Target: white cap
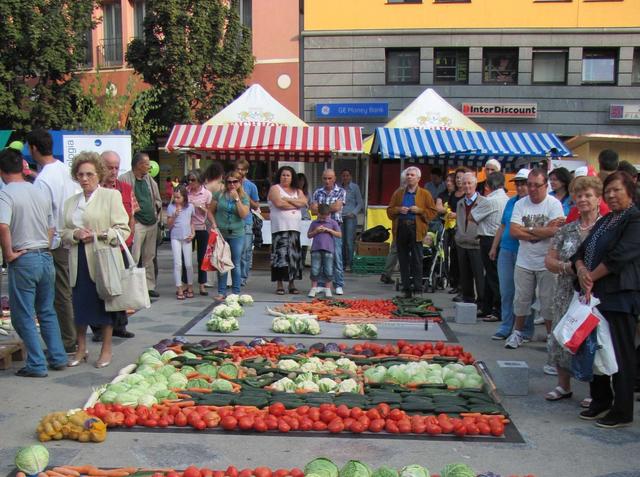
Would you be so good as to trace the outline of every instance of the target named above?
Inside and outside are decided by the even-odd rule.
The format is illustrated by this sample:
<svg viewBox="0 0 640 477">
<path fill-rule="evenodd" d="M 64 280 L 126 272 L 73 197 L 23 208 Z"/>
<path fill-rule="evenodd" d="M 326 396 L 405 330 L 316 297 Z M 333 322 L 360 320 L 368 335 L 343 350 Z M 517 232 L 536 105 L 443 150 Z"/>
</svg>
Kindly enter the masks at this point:
<svg viewBox="0 0 640 477">
<path fill-rule="evenodd" d="M 514 181 L 527 180 L 530 172 L 530 169 L 522 168 L 517 173 L 511 180 L 512 182 Z"/>
</svg>

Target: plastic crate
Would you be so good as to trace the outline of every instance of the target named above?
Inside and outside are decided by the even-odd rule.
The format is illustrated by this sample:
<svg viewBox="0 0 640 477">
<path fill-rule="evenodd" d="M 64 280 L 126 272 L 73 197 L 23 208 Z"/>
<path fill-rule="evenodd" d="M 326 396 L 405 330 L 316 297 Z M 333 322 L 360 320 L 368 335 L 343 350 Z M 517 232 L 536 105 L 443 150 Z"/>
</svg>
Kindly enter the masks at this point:
<svg viewBox="0 0 640 477">
<path fill-rule="evenodd" d="M 352 265 L 352 269 L 353 273 L 366 274 L 378 274 L 383 272 L 385 268 L 386 256 L 367 256 L 355 255 L 353 259 Z"/>
</svg>

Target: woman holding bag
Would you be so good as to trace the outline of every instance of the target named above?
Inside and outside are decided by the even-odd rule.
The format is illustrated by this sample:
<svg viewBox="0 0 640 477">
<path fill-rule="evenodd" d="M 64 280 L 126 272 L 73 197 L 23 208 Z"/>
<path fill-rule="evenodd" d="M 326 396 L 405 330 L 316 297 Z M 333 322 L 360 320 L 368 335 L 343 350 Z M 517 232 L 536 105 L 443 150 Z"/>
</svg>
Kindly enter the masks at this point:
<svg viewBox="0 0 640 477">
<path fill-rule="evenodd" d="M 604 182 L 604 200 L 612 211 L 597 222 L 572 259 L 579 283 L 587 301 L 592 293 L 601 301 L 598 309 L 608 322 L 619 371 L 611 377 L 595 375 L 590 385 L 591 403 L 589 408 L 580 413 L 580 418 L 587 420 L 597 420 L 596 425 L 605 428 L 617 428 L 631 425 L 633 418 L 633 408 L 636 361 L 634 342 L 637 320 L 640 309 L 640 212 L 634 205 L 635 183 L 627 173 L 618 171 L 608 176 Z"/>
<path fill-rule="evenodd" d="M 64 228 L 62 232 L 63 243 L 70 248 L 70 280 L 78 344 L 78 348 L 73 359 L 69 361 L 68 366 L 73 367 L 87 360 L 86 333 L 88 324 L 102 327 L 103 342 L 100 355 L 94 365 L 97 369 L 110 365 L 112 355 L 112 313 L 105 310 L 104 300 L 99 297 L 96 288 L 95 277 L 96 267 L 94 255 L 96 249 L 111 247 L 119 247 L 118 232 L 125 241 L 130 233 L 128 215 L 123 205 L 120 193 L 116 190 L 103 188 L 99 185 L 107 173 L 98 153 L 82 151 L 74 158 L 71 169 L 72 176 L 81 186 L 82 192 L 71 197 L 65 202 L 64 213 Z M 120 268 L 125 268 L 118 248 L 118 252 L 114 256 Z"/>
<path fill-rule="evenodd" d="M 241 257 L 244 245 L 244 218 L 250 213 L 248 196 L 244 193 L 241 183 L 242 177 L 239 172 L 233 171 L 227 174 L 225 178 L 225 189 L 215 194 L 211 204 L 211 211 L 214 216 L 218 231 L 230 246 L 232 259 L 234 267 L 231 272 L 232 278 L 232 289 L 234 294 L 239 294 L 241 285 Z M 218 273 L 218 293 L 217 300 L 222 300 L 226 297 L 227 287 L 227 273 Z"/>
</svg>

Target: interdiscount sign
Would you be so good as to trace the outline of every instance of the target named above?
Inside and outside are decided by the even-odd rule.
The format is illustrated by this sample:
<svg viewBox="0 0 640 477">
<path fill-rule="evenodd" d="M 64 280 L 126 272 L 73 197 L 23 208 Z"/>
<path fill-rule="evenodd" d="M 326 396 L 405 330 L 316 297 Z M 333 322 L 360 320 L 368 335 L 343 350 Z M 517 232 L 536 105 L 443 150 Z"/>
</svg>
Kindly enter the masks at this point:
<svg viewBox="0 0 640 477">
<path fill-rule="evenodd" d="M 537 103 L 516 103 L 512 104 L 502 103 L 462 103 L 462 113 L 469 117 L 484 117 L 507 118 L 518 118 L 533 119 L 537 118 Z"/>
</svg>

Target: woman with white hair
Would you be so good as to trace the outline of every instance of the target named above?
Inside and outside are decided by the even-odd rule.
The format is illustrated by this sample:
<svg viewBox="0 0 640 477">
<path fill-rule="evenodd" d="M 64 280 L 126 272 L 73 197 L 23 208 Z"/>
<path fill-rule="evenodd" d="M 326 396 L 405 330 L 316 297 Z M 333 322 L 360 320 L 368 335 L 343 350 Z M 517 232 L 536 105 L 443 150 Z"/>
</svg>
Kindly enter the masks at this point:
<svg viewBox="0 0 640 477">
<path fill-rule="evenodd" d="M 495 159 L 488 159 L 484 166 L 484 172 L 485 180 L 481 182 L 478 182 L 476 190 L 480 195 L 485 195 L 485 190 L 486 178 L 492 173 L 501 171 L 501 165 L 499 161 Z"/>
</svg>

